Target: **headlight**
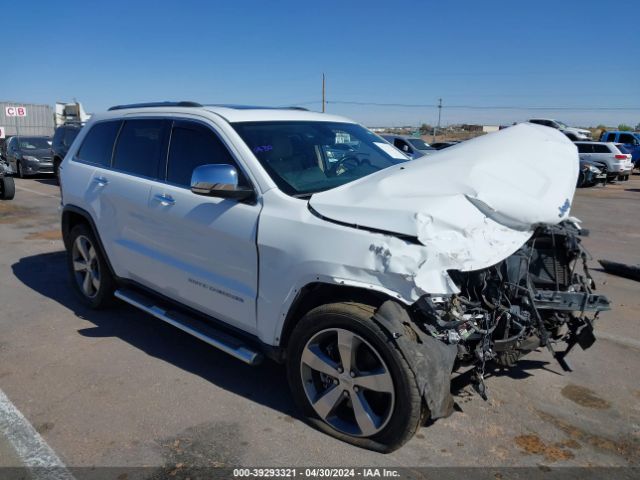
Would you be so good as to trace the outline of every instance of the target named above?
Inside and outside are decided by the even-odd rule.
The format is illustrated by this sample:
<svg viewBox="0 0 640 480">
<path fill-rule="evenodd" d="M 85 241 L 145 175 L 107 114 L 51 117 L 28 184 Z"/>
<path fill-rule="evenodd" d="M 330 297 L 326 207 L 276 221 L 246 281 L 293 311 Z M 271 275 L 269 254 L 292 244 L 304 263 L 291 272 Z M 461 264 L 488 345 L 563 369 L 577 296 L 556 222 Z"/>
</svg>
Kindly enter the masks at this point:
<svg viewBox="0 0 640 480">
<path fill-rule="evenodd" d="M 39 159 L 33 156 L 25 155 L 24 154 L 22 158 L 25 160 L 30 161 L 40 162 L 39 161 Z"/>
<path fill-rule="evenodd" d="M 588 169 L 593 173 L 597 174 L 601 173 L 601 170 L 596 167 L 592 166 L 589 166 Z"/>
</svg>

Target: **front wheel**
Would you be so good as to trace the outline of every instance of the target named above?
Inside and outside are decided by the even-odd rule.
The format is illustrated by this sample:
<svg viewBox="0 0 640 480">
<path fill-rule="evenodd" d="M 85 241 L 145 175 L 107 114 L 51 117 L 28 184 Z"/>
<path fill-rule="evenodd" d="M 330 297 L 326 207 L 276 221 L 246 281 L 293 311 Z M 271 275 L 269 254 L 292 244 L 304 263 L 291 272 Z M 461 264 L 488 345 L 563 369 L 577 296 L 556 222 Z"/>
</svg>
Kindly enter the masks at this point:
<svg viewBox="0 0 640 480">
<path fill-rule="evenodd" d="M 13 178 L 4 176 L 0 178 L 0 200 L 10 200 L 14 198 L 15 194 L 15 183 Z"/>
<path fill-rule="evenodd" d="M 113 295 L 115 288 L 115 283 L 105 259 L 93 233 L 87 225 L 81 224 L 73 227 L 69 235 L 69 248 L 67 256 L 69 271 L 73 285 L 81 300 L 90 308 L 99 309 L 111 304 L 113 300 Z"/>
<path fill-rule="evenodd" d="M 411 439 L 421 423 L 423 412 L 422 401 L 415 378 L 401 353 L 386 333 L 372 318 L 374 307 L 355 303 L 335 303 L 317 307 L 305 315 L 296 327 L 289 342 L 287 364 L 288 378 L 295 401 L 309 422 L 324 432 L 349 443 L 376 451 L 387 453 L 395 450 Z"/>
</svg>

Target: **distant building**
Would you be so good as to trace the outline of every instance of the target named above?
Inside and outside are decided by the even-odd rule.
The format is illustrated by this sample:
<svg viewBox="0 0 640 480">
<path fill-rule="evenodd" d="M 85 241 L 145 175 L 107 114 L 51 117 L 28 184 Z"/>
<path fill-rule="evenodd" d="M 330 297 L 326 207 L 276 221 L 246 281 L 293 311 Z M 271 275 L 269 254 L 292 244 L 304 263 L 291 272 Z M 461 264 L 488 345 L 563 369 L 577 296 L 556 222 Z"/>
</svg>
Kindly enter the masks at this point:
<svg viewBox="0 0 640 480">
<path fill-rule="evenodd" d="M 499 130 L 500 128 L 500 126 L 496 125 L 483 125 L 482 128 L 482 132 L 487 133 L 495 132 Z"/>
<path fill-rule="evenodd" d="M 7 102 L 0 102 L 0 138 L 16 135 L 41 135 L 52 136 L 54 132 L 54 113 L 51 105 L 35 104 L 31 104 L 5 101 Z"/>
</svg>

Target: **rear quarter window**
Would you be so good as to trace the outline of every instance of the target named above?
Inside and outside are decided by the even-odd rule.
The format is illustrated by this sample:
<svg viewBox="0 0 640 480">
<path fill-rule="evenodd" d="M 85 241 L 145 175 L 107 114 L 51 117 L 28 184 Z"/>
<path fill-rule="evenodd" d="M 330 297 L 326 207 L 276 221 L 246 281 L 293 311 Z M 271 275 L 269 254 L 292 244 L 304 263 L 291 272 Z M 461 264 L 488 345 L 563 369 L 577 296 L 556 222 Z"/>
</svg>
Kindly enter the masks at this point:
<svg viewBox="0 0 640 480">
<path fill-rule="evenodd" d="M 84 162 L 101 166 L 106 167 L 110 166 L 114 143 L 122 121 L 108 121 L 94 124 L 85 137 L 77 155 L 78 159 Z"/>
</svg>

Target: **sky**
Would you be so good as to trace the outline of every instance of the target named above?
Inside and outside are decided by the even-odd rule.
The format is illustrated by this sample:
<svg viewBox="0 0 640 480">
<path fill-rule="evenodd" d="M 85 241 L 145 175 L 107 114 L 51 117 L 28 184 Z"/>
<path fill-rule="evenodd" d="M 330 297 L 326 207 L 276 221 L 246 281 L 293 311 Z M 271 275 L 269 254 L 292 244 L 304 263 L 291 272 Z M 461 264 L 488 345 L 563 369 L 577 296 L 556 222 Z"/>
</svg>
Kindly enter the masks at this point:
<svg viewBox="0 0 640 480">
<path fill-rule="evenodd" d="M 205 103 L 230 103 L 260 105 L 300 105 L 320 111 L 322 73 L 326 75 L 327 112 L 347 116 L 369 126 L 436 124 L 439 111 L 433 107 L 442 98 L 442 125 L 454 123 L 509 124 L 534 117 L 555 118 L 578 126 L 640 124 L 640 64 L 638 28 L 640 0 L 618 0 L 613 5 L 594 0 L 478 1 L 341 0 L 307 1 L 271 0 L 193 1 L 134 0 L 58 1 L 1 0 L 3 61 L 0 70 L 0 100 L 52 104 L 58 101 L 81 101 L 88 112 L 100 112 L 115 104 L 165 100 L 190 100 Z"/>
</svg>

